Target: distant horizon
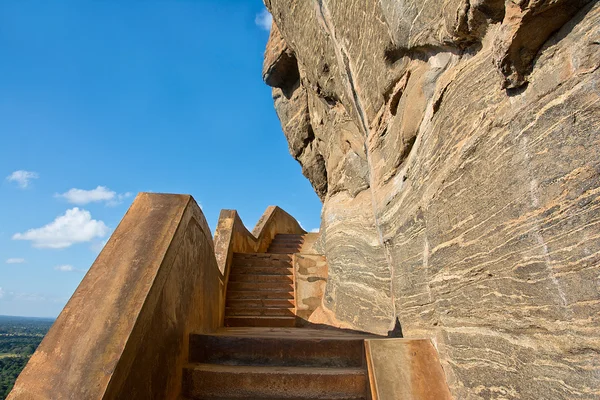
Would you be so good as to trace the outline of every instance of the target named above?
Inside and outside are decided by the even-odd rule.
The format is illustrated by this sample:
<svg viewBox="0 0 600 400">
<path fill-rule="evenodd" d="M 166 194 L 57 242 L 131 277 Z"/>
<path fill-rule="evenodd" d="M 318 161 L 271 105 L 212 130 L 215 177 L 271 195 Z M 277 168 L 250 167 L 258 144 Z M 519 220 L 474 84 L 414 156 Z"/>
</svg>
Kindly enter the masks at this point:
<svg viewBox="0 0 600 400">
<path fill-rule="evenodd" d="M 36 317 L 26 316 L 8 315 L 0 315 L 0 319 L 5 318 L 11 318 L 28 319 L 32 319 L 51 320 L 55 320 L 58 318 L 56 317 Z"/>
</svg>

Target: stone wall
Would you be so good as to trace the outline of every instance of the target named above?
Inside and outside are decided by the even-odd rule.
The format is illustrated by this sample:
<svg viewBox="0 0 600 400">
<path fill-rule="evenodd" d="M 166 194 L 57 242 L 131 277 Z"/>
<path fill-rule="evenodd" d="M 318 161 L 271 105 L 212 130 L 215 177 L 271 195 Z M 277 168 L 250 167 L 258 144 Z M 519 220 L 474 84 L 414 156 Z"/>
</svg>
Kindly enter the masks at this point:
<svg viewBox="0 0 600 400">
<path fill-rule="evenodd" d="M 266 0 L 275 21 L 265 56 L 264 80 L 273 87 L 273 98 L 291 152 L 323 201 L 321 234 L 330 272 L 323 306 L 342 322 L 362 330 L 385 333 L 399 320 L 405 337 L 431 337 L 438 348 L 451 390 L 457 399 L 536 399 L 599 398 L 600 386 L 600 3 L 582 0 L 379 0 Z"/>
<path fill-rule="evenodd" d="M 187 363 L 189 332 L 209 333 L 221 326 L 220 318 L 224 304 L 222 285 L 223 278 L 215 259 L 213 242 L 208 225 L 201 210 L 191 196 L 140 193 L 17 380 L 8 400 L 53 399 L 180 399 L 183 366 Z"/>
</svg>

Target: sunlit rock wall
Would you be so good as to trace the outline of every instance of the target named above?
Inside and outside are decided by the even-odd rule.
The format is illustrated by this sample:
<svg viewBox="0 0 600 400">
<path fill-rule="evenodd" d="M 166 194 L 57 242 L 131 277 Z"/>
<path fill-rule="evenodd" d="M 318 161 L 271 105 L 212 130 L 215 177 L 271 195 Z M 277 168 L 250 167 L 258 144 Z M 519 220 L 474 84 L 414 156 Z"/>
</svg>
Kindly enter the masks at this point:
<svg viewBox="0 0 600 400">
<path fill-rule="evenodd" d="M 322 229 L 330 273 L 324 305 L 336 318 L 359 329 L 386 333 L 398 317 L 405 337 L 431 337 L 438 347 L 451 390 L 457 399 L 600 399 L 600 5 L 597 1 L 559 0 L 266 0 L 275 22 L 265 57 L 264 80 L 273 87 L 274 103 L 292 152 L 323 202 Z"/>
</svg>

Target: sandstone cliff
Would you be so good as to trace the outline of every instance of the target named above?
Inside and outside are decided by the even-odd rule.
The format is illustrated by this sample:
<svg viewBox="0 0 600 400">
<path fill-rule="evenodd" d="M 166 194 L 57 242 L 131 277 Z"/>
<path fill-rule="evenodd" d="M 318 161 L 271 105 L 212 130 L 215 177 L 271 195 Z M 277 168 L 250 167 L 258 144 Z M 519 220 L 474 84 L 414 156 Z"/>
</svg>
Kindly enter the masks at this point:
<svg viewBox="0 0 600 400">
<path fill-rule="evenodd" d="M 398 317 L 405 337 L 431 337 L 438 347 L 452 392 L 457 399 L 545 399 L 600 398 L 600 4 L 592 0 L 266 0 L 275 20 L 265 57 L 264 80 L 273 87 L 273 98 L 292 154 L 301 164 L 304 172 L 323 201 L 322 226 L 324 250 L 328 258 L 330 275 L 323 309 L 348 326 L 381 333 L 390 330 Z"/>
</svg>

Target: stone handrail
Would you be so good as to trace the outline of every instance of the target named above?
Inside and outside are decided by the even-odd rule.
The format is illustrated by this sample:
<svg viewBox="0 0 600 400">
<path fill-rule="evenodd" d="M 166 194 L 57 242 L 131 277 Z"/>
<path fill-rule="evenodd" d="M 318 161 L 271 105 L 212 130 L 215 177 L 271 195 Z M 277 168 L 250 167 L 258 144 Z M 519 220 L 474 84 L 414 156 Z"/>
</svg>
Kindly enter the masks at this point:
<svg viewBox="0 0 600 400">
<path fill-rule="evenodd" d="M 216 262 L 211 234 L 201 210 L 191 196 L 140 193 L 16 382 L 8 400 L 25 399 L 177 399 L 180 394 L 182 367 L 187 360 L 189 332 L 213 332 L 220 324 L 223 305 L 222 275 Z"/>
<path fill-rule="evenodd" d="M 306 232 L 294 218 L 282 209 L 276 206 L 269 206 L 260 219 L 251 234 L 246 228 L 236 210 L 222 210 L 220 216 L 214 239 L 217 263 L 223 278 L 222 287 L 224 298 L 226 291 L 229 273 L 234 253 L 262 253 L 266 251 L 276 234 L 305 234 Z"/>
</svg>

